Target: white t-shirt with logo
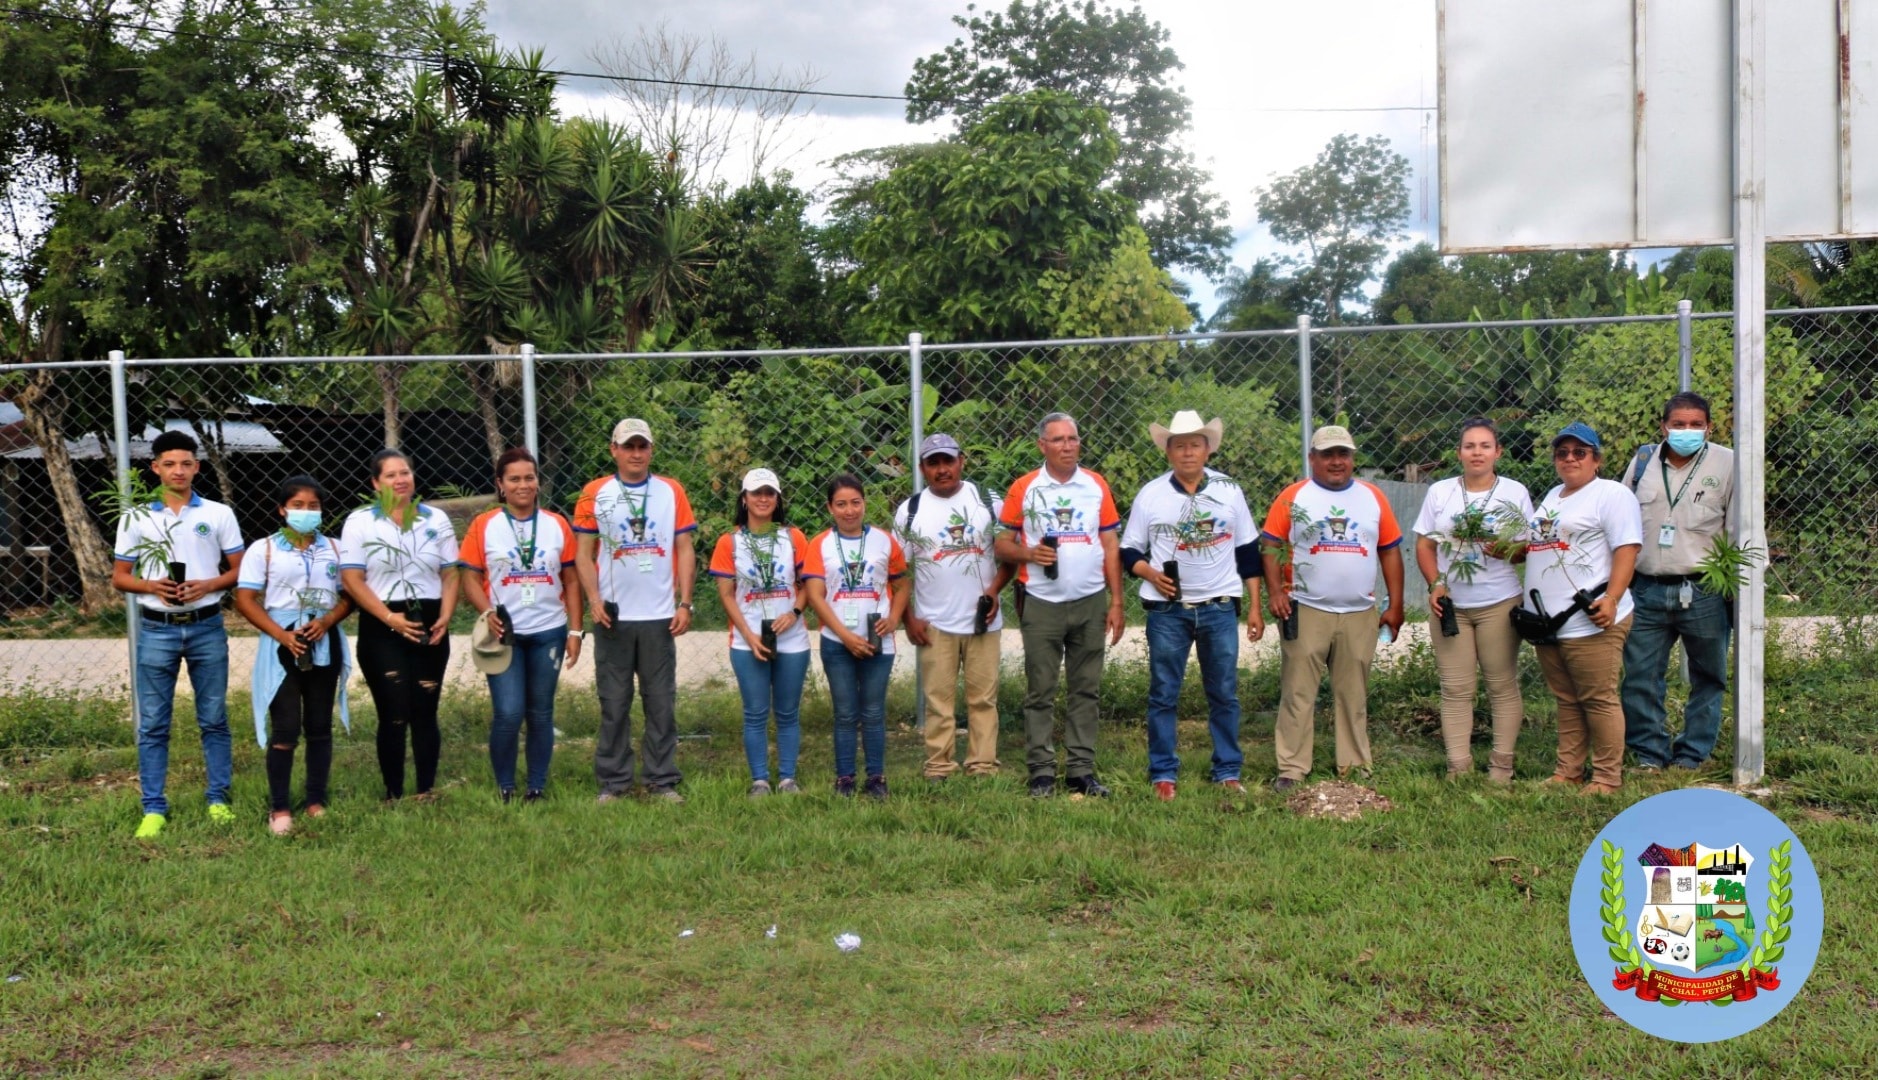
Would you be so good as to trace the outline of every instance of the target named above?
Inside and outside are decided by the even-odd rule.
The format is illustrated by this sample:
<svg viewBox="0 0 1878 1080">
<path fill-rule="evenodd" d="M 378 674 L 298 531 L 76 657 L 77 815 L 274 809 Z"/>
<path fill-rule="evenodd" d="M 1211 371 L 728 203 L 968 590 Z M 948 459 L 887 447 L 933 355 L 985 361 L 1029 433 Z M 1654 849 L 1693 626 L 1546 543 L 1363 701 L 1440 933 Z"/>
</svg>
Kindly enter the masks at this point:
<svg viewBox="0 0 1878 1080">
<path fill-rule="evenodd" d="M 585 485 L 576 507 L 573 525 L 575 532 L 599 535 L 596 566 L 601 599 L 617 603 L 621 620 L 670 619 L 675 611 L 675 549 L 684 534 L 696 530 L 697 524 L 683 486 L 668 477 L 652 474 L 639 484 L 628 484 L 616 475 L 601 477 Z"/>
<path fill-rule="evenodd" d="M 227 505 L 193 494 L 179 513 L 158 500 L 125 516 L 119 524 L 114 552 L 115 561 L 131 564 L 136 577 L 143 580 L 168 580 L 168 562 L 159 554 L 133 551 L 141 541 L 168 542 L 170 558 L 186 564 L 185 580 L 204 580 L 221 576 L 223 560 L 241 553 L 243 545 L 236 519 Z M 154 594 L 135 594 L 139 605 L 154 611 L 173 612 L 211 608 L 219 604 L 224 592 L 205 593 L 199 602 L 186 608 L 169 604 Z"/>
<path fill-rule="evenodd" d="M 891 583 L 904 575 L 907 571 L 903 547 L 890 533 L 865 525 L 860 537 L 846 537 L 829 528 L 810 541 L 802 577 L 824 579 L 827 601 L 850 631 L 865 636 L 867 614 L 887 615 L 891 607 Z M 895 647 L 892 635 L 881 638 L 881 655 L 892 655 Z M 821 632 L 823 640 L 839 643 L 839 637 L 826 625 Z"/>
<path fill-rule="evenodd" d="M 1488 531 L 1497 535 L 1506 523 L 1518 523 L 1522 529 L 1534 513 L 1529 491 L 1517 481 L 1496 476 L 1491 491 L 1467 492 L 1459 476 L 1436 481 L 1427 492 L 1413 529 L 1418 536 L 1451 536 L 1456 518 L 1477 506 L 1484 514 Z M 1437 544 L 1438 570 L 1445 576 L 1451 597 L 1457 608 L 1487 607 L 1521 595 L 1519 573 L 1512 564 L 1487 554 L 1484 543 L 1455 541 Z M 1455 570 L 1457 564 L 1473 565 L 1473 572 Z"/>
<path fill-rule="evenodd" d="M 461 545 L 460 560 L 464 566 L 483 572 L 485 593 L 492 604 L 507 608 L 517 634 L 534 634 L 567 627 L 568 617 L 563 597 L 563 573 L 574 568 L 575 540 L 567 520 L 557 513 L 538 508 L 532 517 L 512 519 L 502 507 L 488 511 L 473 520 Z"/>
<path fill-rule="evenodd" d="M 1359 479 L 1340 490 L 1331 490 L 1308 478 L 1290 485 L 1272 504 L 1262 533 L 1272 544 L 1291 544 L 1291 561 L 1283 574 L 1293 601 L 1332 613 L 1351 613 L 1376 608 L 1375 586 L 1381 551 L 1397 546 L 1403 538 L 1389 502 L 1377 486 Z"/>
<path fill-rule="evenodd" d="M 801 604 L 797 583 L 805 567 L 809 543 L 795 527 L 781 527 L 756 537 L 741 529 L 720 536 L 709 564 L 712 576 L 733 581 L 738 604 L 749 627 L 760 633 L 762 621 L 789 615 Z M 777 653 L 802 653 L 810 648 L 804 619 L 798 618 L 776 638 Z M 751 651 L 749 644 L 733 624 L 729 631 L 732 650 Z"/>
<path fill-rule="evenodd" d="M 1528 589 L 1538 588 L 1548 614 L 1555 616 L 1572 606 L 1575 591 L 1608 582 L 1612 570 L 1611 557 L 1614 548 L 1642 543 L 1642 527 L 1639 503 L 1627 487 L 1610 479 L 1596 478 L 1568 497 L 1561 497 L 1563 486 L 1556 486 L 1544 497 L 1530 521 L 1525 583 Z M 1601 632 L 1585 612 L 1579 611 L 1557 632 L 1560 639 L 1584 637 Z M 1630 615 L 1634 607 L 1628 589 L 1620 598 L 1614 617 L 1619 621 Z"/>
<path fill-rule="evenodd" d="M 969 480 L 949 497 L 938 497 L 930 489 L 920 492 L 917 521 L 907 521 L 910 500 L 897 506 L 894 516 L 895 529 L 913 570 L 913 613 L 947 634 L 972 635 L 976 620 L 978 599 L 995 583 L 999 568 L 994 549 L 997 516 L 1003 508 L 1004 500 L 984 492 Z M 1002 603 L 986 630 L 994 633 L 1003 627 Z"/>
<path fill-rule="evenodd" d="M 263 607 L 269 610 L 298 609 L 315 615 L 322 614 L 336 605 L 341 589 L 339 574 L 341 558 L 336 541 L 326 535 L 315 535 L 306 549 L 296 548 L 281 531 L 250 544 L 242 558 L 238 576 L 238 587 L 260 593 Z"/>
<path fill-rule="evenodd" d="M 394 518 L 369 507 L 356 510 L 346 519 L 340 535 L 341 569 L 363 569 L 368 587 L 382 601 L 389 603 L 414 599 L 439 600 L 442 595 L 441 571 L 458 564 L 458 542 L 450 519 L 441 509 L 418 503 L 418 514 L 410 529 L 402 529 Z"/>
<path fill-rule="evenodd" d="M 1245 594 L 1244 579 L 1239 576 L 1235 549 L 1244 544 L 1256 542 L 1259 531 L 1240 486 L 1224 473 L 1208 468 L 1201 489 L 1191 494 L 1179 485 L 1170 471 L 1146 483 L 1132 503 L 1121 543 L 1124 549 L 1142 552 L 1157 571 L 1168 561 L 1179 562 L 1182 603 L 1190 603 Z M 1167 599 L 1144 578 L 1139 587 L 1140 599 L 1151 602 Z"/>
<path fill-rule="evenodd" d="M 1002 525 L 1018 533 L 1021 542 L 1032 547 L 1053 536 L 1058 544 L 1055 580 L 1046 575 L 1045 568 L 1028 562 L 1021 564 L 1017 573 L 1029 596 L 1056 603 L 1080 600 L 1106 589 L 1105 558 L 1101 534 L 1121 527 L 1120 516 L 1106 482 L 1099 474 L 1079 467 L 1068 481 L 1058 482 L 1043 468 L 1020 477 L 1009 490 L 999 515 Z"/>
</svg>

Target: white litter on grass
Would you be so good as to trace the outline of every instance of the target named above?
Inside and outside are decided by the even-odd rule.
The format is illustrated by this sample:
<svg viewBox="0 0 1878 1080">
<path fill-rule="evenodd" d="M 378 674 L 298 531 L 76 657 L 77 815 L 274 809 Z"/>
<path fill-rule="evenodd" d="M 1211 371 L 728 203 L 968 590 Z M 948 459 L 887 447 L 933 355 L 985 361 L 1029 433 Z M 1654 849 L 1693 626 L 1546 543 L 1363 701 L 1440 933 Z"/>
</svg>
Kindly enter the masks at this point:
<svg viewBox="0 0 1878 1080">
<path fill-rule="evenodd" d="M 687 938 L 695 935 L 695 930 L 687 928 L 681 931 L 678 935 L 679 938 Z"/>
<path fill-rule="evenodd" d="M 778 935 L 778 926 L 772 923 L 765 932 L 765 937 L 769 939 L 776 939 Z"/>
<path fill-rule="evenodd" d="M 858 935 L 851 933 L 837 934 L 834 941 L 838 949 L 846 954 L 858 951 L 861 947 L 862 941 Z"/>
<path fill-rule="evenodd" d="M 11 983 L 18 983 L 24 981 L 25 976 L 16 974 L 7 977 L 6 982 Z"/>
</svg>

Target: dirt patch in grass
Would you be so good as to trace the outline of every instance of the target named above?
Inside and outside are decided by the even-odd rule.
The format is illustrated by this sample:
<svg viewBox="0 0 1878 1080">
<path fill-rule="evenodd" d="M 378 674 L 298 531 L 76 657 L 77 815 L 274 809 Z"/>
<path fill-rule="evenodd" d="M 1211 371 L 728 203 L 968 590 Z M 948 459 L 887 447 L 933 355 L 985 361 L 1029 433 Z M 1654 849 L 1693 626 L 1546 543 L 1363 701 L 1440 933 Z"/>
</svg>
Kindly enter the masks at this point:
<svg viewBox="0 0 1878 1080">
<path fill-rule="evenodd" d="M 1386 812 L 1394 808 L 1388 799 L 1372 789 L 1343 781 L 1326 781 L 1303 788 L 1292 795 L 1286 802 L 1287 808 L 1298 815 L 1308 818 L 1329 818 L 1345 821 L 1355 820 L 1365 814 Z"/>
</svg>

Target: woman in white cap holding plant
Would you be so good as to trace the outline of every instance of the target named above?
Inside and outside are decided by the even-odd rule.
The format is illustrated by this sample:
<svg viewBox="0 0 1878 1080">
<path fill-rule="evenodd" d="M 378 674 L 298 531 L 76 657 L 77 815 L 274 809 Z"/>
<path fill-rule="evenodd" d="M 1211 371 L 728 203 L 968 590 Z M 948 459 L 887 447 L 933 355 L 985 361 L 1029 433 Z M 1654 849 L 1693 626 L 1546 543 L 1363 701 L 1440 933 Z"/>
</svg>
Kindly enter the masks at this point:
<svg viewBox="0 0 1878 1080">
<path fill-rule="evenodd" d="M 514 793 L 518 738 L 526 721 L 527 776 L 524 803 L 543 799 L 554 747 L 554 704 L 561 666 L 576 663 L 581 647 L 582 592 L 575 569 L 576 540 L 566 517 L 540 507 L 537 459 L 525 447 L 505 450 L 496 463 L 497 506 L 473 519 L 461 548 L 465 600 L 482 615 L 473 642 L 477 666 L 488 678 L 492 709 L 489 742 L 491 764 L 502 802 L 510 802 Z"/>
<path fill-rule="evenodd" d="M 753 798 L 800 791 L 795 778 L 801 738 L 798 712 L 809 662 L 809 640 L 802 619 L 801 574 L 809 545 L 800 530 L 786 524 L 786 507 L 777 473 L 760 467 L 743 476 L 733 531 L 719 537 L 709 567 L 730 622 L 730 658 L 743 702 L 743 742 L 752 779 L 749 795 Z M 768 731 L 771 715 L 775 720 L 778 770 L 775 788 L 770 784 Z"/>
<path fill-rule="evenodd" d="M 1562 429 L 1552 442 L 1554 466 L 1561 483 L 1544 496 L 1529 525 L 1525 583 L 1532 605 L 1519 620 L 1533 639 L 1547 685 L 1558 700 L 1558 764 L 1547 784 L 1576 786 L 1584 781 L 1588 750 L 1592 777 L 1580 790 L 1586 794 L 1611 794 L 1620 791 L 1626 728 L 1618 686 L 1625 643 L 1632 621 L 1633 602 L 1628 593 L 1643 535 L 1639 502 L 1625 485 L 1598 476 L 1603 457 L 1600 437 L 1589 425 L 1576 421 Z"/>
</svg>

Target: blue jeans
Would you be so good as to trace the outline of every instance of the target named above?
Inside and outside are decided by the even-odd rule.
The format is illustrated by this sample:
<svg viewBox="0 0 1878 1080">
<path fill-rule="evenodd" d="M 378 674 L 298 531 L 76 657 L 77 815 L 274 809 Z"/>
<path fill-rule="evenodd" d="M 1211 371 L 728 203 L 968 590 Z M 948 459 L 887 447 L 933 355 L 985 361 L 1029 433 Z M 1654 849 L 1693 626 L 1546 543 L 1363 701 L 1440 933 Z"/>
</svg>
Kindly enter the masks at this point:
<svg viewBox="0 0 1878 1080">
<path fill-rule="evenodd" d="M 499 790 L 513 791 L 519 734 L 526 719 L 527 790 L 542 791 L 548 779 L 554 744 L 554 701 L 568 633 L 564 626 L 532 634 L 515 634 L 511 640 L 512 654 L 508 668 L 500 674 L 487 676 L 492 706 L 488 751 Z"/>
<path fill-rule="evenodd" d="M 1694 584 L 1692 606 L 1683 610 L 1678 599 L 1680 586 L 1637 577 L 1630 588 L 1636 614 L 1625 648 L 1621 696 L 1626 728 L 1626 743 L 1641 764 L 1699 766 L 1709 758 L 1720 732 L 1723 696 L 1727 684 L 1730 635 L 1729 601 Z M 1672 741 L 1667 727 L 1666 670 L 1673 643 L 1680 638 L 1689 661 L 1690 690 L 1681 733 Z"/>
<path fill-rule="evenodd" d="M 1147 611 L 1147 635 L 1151 678 L 1147 713 L 1150 782 L 1177 780 L 1180 764 L 1177 749 L 1176 708 L 1191 652 L 1196 650 L 1208 704 L 1209 728 L 1213 749 L 1210 779 L 1215 783 L 1240 777 L 1244 758 L 1239 743 L 1241 709 L 1237 694 L 1238 622 L 1234 606 L 1230 601 L 1190 609 L 1175 605 L 1153 607 Z"/>
<path fill-rule="evenodd" d="M 174 694 L 181 664 L 187 662 L 207 775 L 207 801 L 211 804 L 228 804 L 232 779 L 232 746 L 226 704 L 229 663 L 227 635 L 221 613 L 190 625 L 174 626 L 145 620 L 140 623 L 135 672 L 138 700 L 138 763 L 144 813 L 168 814 L 168 804 L 165 795 Z"/>
<path fill-rule="evenodd" d="M 799 709 L 810 658 L 808 652 L 776 653 L 770 661 L 759 661 L 747 650 L 731 649 L 730 655 L 743 703 L 743 745 L 753 781 L 768 781 L 768 727 L 772 709 L 775 717 L 779 779 L 795 778 L 801 739 Z"/>
<path fill-rule="evenodd" d="M 886 693 L 894 659 L 892 655 L 877 655 L 864 659 L 856 658 L 842 644 L 822 639 L 820 647 L 824 674 L 828 681 L 834 716 L 834 743 L 836 777 L 855 776 L 857 729 L 864 753 L 868 777 L 884 775 Z"/>
</svg>

